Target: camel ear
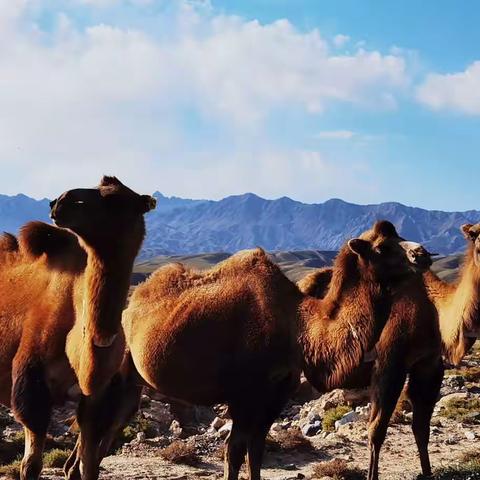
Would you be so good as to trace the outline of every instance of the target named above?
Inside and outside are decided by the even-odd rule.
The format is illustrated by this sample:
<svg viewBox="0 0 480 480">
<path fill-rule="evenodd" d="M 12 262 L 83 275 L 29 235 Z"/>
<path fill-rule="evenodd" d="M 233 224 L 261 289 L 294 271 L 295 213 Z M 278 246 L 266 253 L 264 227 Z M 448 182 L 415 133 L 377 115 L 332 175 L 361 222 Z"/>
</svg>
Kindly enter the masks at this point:
<svg viewBox="0 0 480 480">
<path fill-rule="evenodd" d="M 123 184 L 119 181 L 117 177 L 113 176 L 103 176 L 100 182 L 99 187 L 117 186 L 118 187 L 123 186 Z"/>
<path fill-rule="evenodd" d="M 146 213 L 150 211 L 155 209 L 157 204 L 157 200 L 152 196 L 148 195 L 141 195 L 141 205 L 142 205 L 141 209 L 142 213 Z"/>
<path fill-rule="evenodd" d="M 371 250 L 371 247 L 369 242 L 365 240 L 357 238 L 348 241 L 348 246 L 352 252 L 361 257 L 366 257 Z"/>
<path fill-rule="evenodd" d="M 472 224 L 465 224 L 461 226 L 461 229 L 465 238 L 468 240 L 475 241 L 480 233 L 478 229 L 473 229 L 474 225 Z"/>
<path fill-rule="evenodd" d="M 385 220 L 381 220 L 376 222 L 373 229 L 375 234 L 381 235 L 385 237 L 398 237 L 398 234 L 394 225 L 389 221 Z"/>
</svg>

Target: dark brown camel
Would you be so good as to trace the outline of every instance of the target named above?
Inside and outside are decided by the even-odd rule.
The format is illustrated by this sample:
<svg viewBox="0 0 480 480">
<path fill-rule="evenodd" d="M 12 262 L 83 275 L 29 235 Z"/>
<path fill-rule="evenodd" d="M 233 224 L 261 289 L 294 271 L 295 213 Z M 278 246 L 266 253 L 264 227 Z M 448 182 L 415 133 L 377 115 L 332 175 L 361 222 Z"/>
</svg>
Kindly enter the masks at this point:
<svg viewBox="0 0 480 480">
<path fill-rule="evenodd" d="M 390 312 L 391 296 L 397 285 L 420 274 L 431 264 L 430 258 L 421 247 L 403 241 L 389 222 L 379 222 L 359 239 L 352 240 L 343 247 L 336 260 L 331 289 L 324 300 L 304 297 L 262 250 L 242 252 L 204 273 L 191 271 L 178 264 L 169 265 L 158 270 L 143 284 L 137 287 L 124 314 L 123 324 L 130 354 L 126 361 L 123 393 L 114 390 L 91 417 L 101 418 L 99 411 L 110 412 L 112 428 L 97 444 L 100 457 L 106 453 L 114 433 L 137 407 L 140 392 L 138 380 L 170 397 L 197 404 L 227 403 L 234 424 L 227 443 L 224 479 L 237 480 L 240 468 L 247 455 L 250 480 L 259 480 L 265 439 L 271 425 L 298 384 L 301 370 L 305 370 L 322 390 L 334 389 L 361 361 L 364 353 L 374 345 Z M 411 262 L 412 249 L 420 252 L 419 257 Z"/>
<path fill-rule="evenodd" d="M 77 384 L 82 392 L 78 415 L 80 427 L 86 436 L 90 434 L 84 412 L 94 396 L 103 391 L 119 368 L 124 353 L 125 343 L 121 323 L 122 311 L 126 300 L 133 262 L 145 234 L 143 215 L 155 205 L 153 197 L 138 195 L 113 177 L 104 177 L 98 188 L 70 190 L 51 203 L 51 216 L 58 227 L 39 222 L 32 222 L 22 227 L 18 240 L 13 235 L 5 234 L 0 238 L 0 333 L 0 401 L 13 409 L 16 419 L 23 424 L 25 432 L 25 454 L 21 464 L 21 480 L 36 480 L 42 471 L 42 454 L 52 409 L 78 390 Z M 87 479 L 96 478 L 96 471 L 91 471 L 92 460 L 87 449 L 81 449 L 83 477 Z"/>
<path fill-rule="evenodd" d="M 377 480 L 380 451 L 386 436 L 389 421 L 408 376 L 407 393 L 413 408 L 412 428 L 418 448 L 423 475 L 431 476 L 431 467 L 428 452 L 429 433 L 431 417 L 441 386 L 444 370 L 442 354 L 452 363 L 457 364 L 472 345 L 480 324 L 479 294 L 480 290 L 479 259 L 480 242 L 478 238 L 480 225 L 463 225 L 462 230 L 469 243 L 463 267 L 458 282 L 452 285 L 442 281 L 432 272 L 426 272 L 422 278 L 415 277 L 397 289 L 389 318 L 375 348 L 376 361 L 366 362 L 345 381 L 344 387 L 358 387 L 371 385 L 372 407 L 369 429 L 370 461 L 368 480 Z M 326 268 L 308 275 L 298 283 L 303 292 L 321 298 L 327 294 L 333 269 Z"/>
</svg>

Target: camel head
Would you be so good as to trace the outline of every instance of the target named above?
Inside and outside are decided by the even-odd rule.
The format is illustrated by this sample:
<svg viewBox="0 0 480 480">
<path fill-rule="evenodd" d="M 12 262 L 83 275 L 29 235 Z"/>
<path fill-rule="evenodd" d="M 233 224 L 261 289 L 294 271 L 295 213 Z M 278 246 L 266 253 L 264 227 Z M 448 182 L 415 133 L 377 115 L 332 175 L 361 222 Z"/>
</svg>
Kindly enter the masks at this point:
<svg viewBox="0 0 480 480">
<path fill-rule="evenodd" d="M 470 242 L 473 249 L 473 260 L 476 267 L 480 267 L 480 223 L 474 225 L 472 224 L 468 224 L 462 225 L 461 229 L 466 239 Z"/>
<path fill-rule="evenodd" d="M 363 234 L 358 238 L 353 239 L 348 242 L 348 246 L 359 258 L 365 267 L 371 270 L 375 278 L 379 280 L 384 280 L 393 278 L 397 278 L 417 272 L 422 273 L 428 270 L 432 264 L 431 255 L 421 244 L 414 242 L 407 241 L 398 235 L 395 227 L 391 222 L 385 221 L 378 221 L 371 229 Z"/>
<path fill-rule="evenodd" d="M 68 229 L 78 236 L 83 243 L 90 247 L 97 248 L 103 246 L 109 249 L 117 242 L 127 239 L 137 254 L 145 233 L 143 214 L 155 208 L 156 200 L 148 195 L 139 195 L 124 185 L 115 177 L 104 176 L 98 187 L 87 189 L 81 188 L 67 191 L 51 202 L 51 218 L 57 226 Z"/>
</svg>

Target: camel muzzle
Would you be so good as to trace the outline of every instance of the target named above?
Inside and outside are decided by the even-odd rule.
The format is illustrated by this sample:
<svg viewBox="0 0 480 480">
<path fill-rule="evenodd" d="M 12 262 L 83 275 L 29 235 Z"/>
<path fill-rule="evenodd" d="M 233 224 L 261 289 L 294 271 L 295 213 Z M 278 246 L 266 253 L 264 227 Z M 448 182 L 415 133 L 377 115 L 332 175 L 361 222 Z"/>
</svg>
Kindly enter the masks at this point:
<svg viewBox="0 0 480 480">
<path fill-rule="evenodd" d="M 98 336 L 94 336 L 93 341 L 93 343 L 96 347 L 103 348 L 111 347 L 115 341 L 118 335 L 119 334 L 113 334 L 113 335 L 102 337 Z"/>
<path fill-rule="evenodd" d="M 421 244 L 415 242 L 403 241 L 405 242 L 400 242 L 400 246 L 405 250 L 407 257 L 411 264 L 418 268 L 422 270 L 428 270 L 431 266 L 433 262 L 431 257 L 438 255 L 433 253 L 428 252 Z"/>
</svg>

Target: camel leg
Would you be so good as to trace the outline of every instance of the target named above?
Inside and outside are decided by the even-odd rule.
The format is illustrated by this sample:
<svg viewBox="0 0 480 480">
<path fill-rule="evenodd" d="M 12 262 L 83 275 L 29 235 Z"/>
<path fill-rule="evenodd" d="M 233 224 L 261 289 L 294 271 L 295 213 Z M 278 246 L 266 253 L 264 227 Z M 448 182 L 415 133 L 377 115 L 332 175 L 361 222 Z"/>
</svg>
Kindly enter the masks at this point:
<svg viewBox="0 0 480 480">
<path fill-rule="evenodd" d="M 372 408 L 368 430 L 370 457 L 368 480 L 378 480 L 379 476 L 379 461 L 380 451 L 385 439 L 388 427 L 389 421 L 394 410 L 404 385 L 406 377 L 406 371 L 402 364 L 395 359 L 392 355 L 387 361 L 387 365 L 380 365 L 377 363 L 375 372 L 372 381 Z"/>
<path fill-rule="evenodd" d="M 241 467 L 245 460 L 247 449 L 247 433 L 244 425 L 242 421 L 232 415 L 232 429 L 226 441 L 225 455 L 224 460 L 224 480 L 238 480 Z"/>
<path fill-rule="evenodd" d="M 413 407 L 413 417 L 412 428 L 419 453 L 423 476 L 431 476 L 432 474 L 428 450 L 428 446 L 430 433 L 430 423 L 433 410 L 439 394 L 444 374 L 443 362 L 439 358 L 433 366 L 431 361 L 417 365 L 411 370 L 407 391 Z"/>
<path fill-rule="evenodd" d="M 78 412 L 78 420 L 80 428 L 80 433 L 75 448 L 64 467 L 65 475 L 68 480 L 89 479 L 95 479 L 98 474 L 100 464 L 102 460 L 108 453 L 117 433 L 128 421 L 138 409 L 142 388 L 129 379 L 124 379 L 117 375 L 103 394 L 89 397 L 82 397 Z"/>
<path fill-rule="evenodd" d="M 254 421 L 251 428 L 247 444 L 247 459 L 249 476 L 249 480 L 261 480 L 261 471 L 267 435 L 273 422 L 278 418 L 291 395 L 299 385 L 295 373 L 286 377 L 278 383 L 271 385 L 269 389 L 262 394 L 260 392 L 258 403 L 254 408 L 257 409 L 257 414 L 253 416 Z"/>
<path fill-rule="evenodd" d="M 39 362 L 30 362 L 25 364 L 20 360 L 14 360 L 12 397 L 11 402 L 16 419 L 23 424 L 25 433 L 25 450 L 20 469 L 20 480 L 37 480 L 41 473 L 43 466 L 42 458 L 48 426 L 50 422 L 52 405 L 50 393 L 45 378 L 43 365 Z"/>
<path fill-rule="evenodd" d="M 247 446 L 247 449 L 249 480 L 261 480 L 261 470 L 265 446 L 266 437 L 269 431 L 271 424 L 261 426 L 254 428 L 250 434 Z"/>
</svg>

